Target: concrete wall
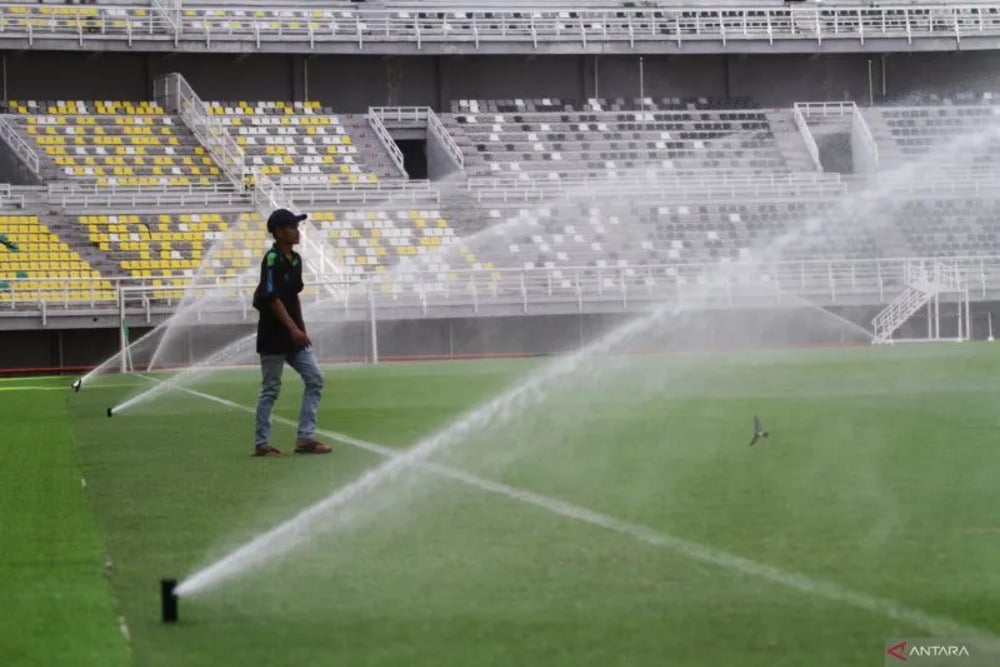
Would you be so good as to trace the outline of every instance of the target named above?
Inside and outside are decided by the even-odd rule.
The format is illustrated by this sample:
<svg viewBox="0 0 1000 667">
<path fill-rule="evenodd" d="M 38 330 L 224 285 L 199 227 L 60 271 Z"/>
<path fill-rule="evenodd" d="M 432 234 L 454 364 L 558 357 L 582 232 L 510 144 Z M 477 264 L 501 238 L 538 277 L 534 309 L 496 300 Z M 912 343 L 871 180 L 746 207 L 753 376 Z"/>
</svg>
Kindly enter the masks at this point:
<svg viewBox="0 0 1000 667">
<path fill-rule="evenodd" d="M 448 56 L 395 57 L 386 56 L 222 55 L 43 52 L 5 52 L 6 77 L 3 83 L 8 99 L 149 99 L 154 78 L 164 73 L 179 70 L 205 99 L 314 99 L 343 112 L 357 112 L 373 105 L 428 105 L 440 110 L 453 98 L 534 98 L 555 97 L 579 100 L 598 93 L 603 97 L 639 97 L 639 56 L 554 55 L 550 56 Z M 644 56 L 643 65 L 646 96 L 752 96 L 764 106 L 786 106 L 795 101 L 851 99 L 868 104 L 870 60 L 873 97 L 880 100 L 884 86 L 888 99 L 901 100 L 916 92 L 945 92 L 973 89 L 1000 91 L 1000 52 L 954 52 L 950 53 L 808 55 L 784 54 L 740 55 Z"/>
<path fill-rule="evenodd" d="M 631 316 L 623 314 L 583 314 L 384 321 L 378 323 L 378 346 L 381 359 L 517 354 L 522 355 L 548 355 L 569 352 L 593 341 Z M 729 310 L 697 314 L 629 342 L 629 351 L 675 351 L 717 349 L 753 349 L 788 346 L 863 344 L 868 340 L 849 327 L 833 325 L 833 318 L 818 316 L 814 309 Z M 0 370 L 95 366 L 117 353 L 117 330 L 111 329 L 70 330 L 0 331 Z M 190 345 L 184 332 L 171 344 L 171 352 L 158 356 L 159 364 L 185 366 L 254 331 L 253 325 L 210 327 L 192 333 Z M 371 359 L 371 331 L 365 321 L 339 325 L 333 334 L 314 340 L 318 356 L 325 361 Z M 1000 303 L 973 303 L 973 335 L 980 340 L 987 338 L 987 311 L 992 312 L 993 320 L 1000 323 Z M 840 316 L 866 327 L 879 307 L 855 307 L 836 310 Z M 942 335 L 954 335 L 956 329 L 954 304 L 942 304 Z M 918 337 L 926 335 L 926 322 L 920 313 L 900 333 Z M 137 327 L 132 332 L 135 339 L 146 333 Z M 243 358 L 253 363 L 252 349 Z"/>
</svg>

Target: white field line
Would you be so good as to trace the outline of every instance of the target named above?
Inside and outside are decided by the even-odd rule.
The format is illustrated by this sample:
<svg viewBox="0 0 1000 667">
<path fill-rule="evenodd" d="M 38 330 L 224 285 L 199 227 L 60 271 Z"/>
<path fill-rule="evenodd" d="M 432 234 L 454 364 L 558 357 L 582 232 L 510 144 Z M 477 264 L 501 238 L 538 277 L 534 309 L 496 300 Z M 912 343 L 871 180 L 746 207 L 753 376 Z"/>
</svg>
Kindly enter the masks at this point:
<svg viewBox="0 0 1000 667">
<path fill-rule="evenodd" d="M 419 460 L 414 467 L 454 480 L 475 488 L 543 509 L 557 515 L 605 529 L 695 560 L 769 581 L 814 597 L 824 598 L 910 625 L 938 636 L 995 637 L 990 631 L 904 605 L 894 601 L 851 590 L 837 584 L 786 570 L 634 524 L 557 499 L 517 487 L 485 479 L 463 471 Z M 336 432 L 319 429 L 317 433 L 321 436 L 389 458 L 397 458 L 402 455 L 393 449 Z M 223 398 L 188 388 L 179 388 L 187 393 L 234 409 L 253 414 L 254 409 Z M 273 415 L 272 420 L 295 428 L 295 420 Z M 249 544 L 267 537 L 267 532 Z M 270 532 L 282 529 L 283 524 Z"/>
</svg>

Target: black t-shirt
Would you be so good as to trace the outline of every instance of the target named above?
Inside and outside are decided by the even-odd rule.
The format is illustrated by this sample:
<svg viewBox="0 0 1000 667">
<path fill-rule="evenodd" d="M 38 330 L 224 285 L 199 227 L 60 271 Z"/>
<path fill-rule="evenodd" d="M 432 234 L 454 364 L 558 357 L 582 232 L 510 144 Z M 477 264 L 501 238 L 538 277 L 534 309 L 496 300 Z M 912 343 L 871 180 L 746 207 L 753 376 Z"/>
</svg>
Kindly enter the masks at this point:
<svg viewBox="0 0 1000 667">
<path fill-rule="evenodd" d="M 298 295 L 303 289 L 301 257 L 293 251 L 290 259 L 281 254 L 277 247 L 272 247 L 265 255 L 261 263 L 260 280 L 254 295 L 253 305 L 260 313 L 257 337 L 257 354 L 287 354 L 296 352 L 298 348 L 292 342 L 290 332 L 271 310 L 270 301 L 275 298 L 280 299 L 292 320 L 305 332 Z"/>
</svg>

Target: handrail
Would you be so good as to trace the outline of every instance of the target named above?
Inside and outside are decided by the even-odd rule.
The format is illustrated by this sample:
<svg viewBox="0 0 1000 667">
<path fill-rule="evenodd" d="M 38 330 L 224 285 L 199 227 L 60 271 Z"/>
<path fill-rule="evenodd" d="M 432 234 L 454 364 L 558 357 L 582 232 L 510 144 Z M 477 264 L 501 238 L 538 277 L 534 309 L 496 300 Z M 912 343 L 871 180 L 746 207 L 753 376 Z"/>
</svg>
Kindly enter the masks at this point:
<svg viewBox="0 0 1000 667">
<path fill-rule="evenodd" d="M 699 8 L 695 2 L 674 6 L 638 7 L 469 7 L 472 3 L 446 10 L 401 11 L 391 8 L 323 8 L 303 2 L 292 6 L 272 7 L 261 17 L 253 7 L 219 4 L 188 6 L 178 15 L 177 32 L 165 22 L 151 20 L 161 13 L 124 5 L 76 6 L 64 14 L 30 4 L 4 3 L 19 10 L 7 12 L 0 38 L 29 38 L 29 45 L 40 37 L 72 40 L 82 47 L 87 41 L 134 40 L 187 43 L 193 45 L 257 50 L 278 43 L 299 43 L 305 53 L 319 45 L 335 43 L 361 49 L 404 43 L 424 48 L 429 44 L 445 44 L 474 51 L 486 45 L 504 44 L 522 51 L 534 51 L 539 44 L 574 44 L 584 48 L 610 44 L 629 50 L 656 43 L 683 48 L 686 43 L 729 45 L 735 42 L 807 41 L 825 46 L 824 42 L 854 42 L 860 45 L 881 41 L 933 40 L 938 50 L 952 50 L 964 40 L 994 41 L 1000 34 L 1000 4 L 993 2 L 953 4 L 944 2 L 914 5 L 900 2 L 876 7 L 852 5 L 829 7 L 756 7 L 744 1 Z"/>
<path fill-rule="evenodd" d="M 853 101 L 822 101 L 820 102 L 798 102 L 794 103 L 794 108 L 800 110 L 805 118 L 810 118 L 813 116 L 828 117 L 842 117 L 853 113 L 856 106 Z"/>
<path fill-rule="evenodd" d="M 679 174 L 675 171 L 640 168 L 613 175 L 601 172 L 585 171 L 560 174 L 558 178 L 486 177 L 471 177 L 466 180 L 467 190 L 508 188 L 517 189 L 562 190 L 604 184 L 615 187 L 630 183 L 661 186 L 734 185 L 755 185 L 836 184 L 841 182 L 841 174 L 837 172 L 821 173 L 812 172 L 768 173 L 751 172 L 743 174 L 721 174 L 709 169 L 697 174 Z"/>
<path fill-rule="evenodd" d="M 252 173 L 253 184 L 252 197 L 254 206 L 265 221 L 274 210 L 283 208 L 298 212 L 294 204 L 275 181 L 256 168 Z M 321 275 L 338 275 L 342 272 L 335 262 L 332 253 L 323 242 L 319 242 L 313 237 L 320 235 L 308 219 L 301 227 L 300 241 L 303 251 L 302 255 L 305 263 L 315 273 Z"/>
<path fill-rule="evenodd" d="M 835 301 L 850 296 L 879 302 L 907 286 L 908 264 L 923 261 L 932 264 L 940 258 L 897 258 L 856 260 L 789 260 L 755 264 L 753 272 L 719 271 L 719 263 L 635 263 L 605 268 L 575 264 L 546 268 L 453 269 L 443 282 L 439 271 L 411 269 L 399 266 L 385 273 L 353 276 L 331 271 L 312 274 L 309 284 L 323 289 L 333 298 L 348 298 L 349 287 L 371 279 L 380 287 L 374 292 L 391 301 L 415 294 L 451 294 L 450 303 L 472 303 L 474 290 L 478 305 L 515 296 L 519 304 L 525 298 L 530 304 L 560 298 L 573 303 L 606 299 L 612 291 L 631 300 L 683 296 L 684 289 L 694 289 L 702 278 L 719 275 L 724 279 L 719 286 L 746 289 L 760 287 L 762 294 L 774 295 L 786 292 Z M 100 306 L 109 309 L 117 308 L 119 291 L 140 292 L 150 299 L 162 302 L 158 294 L 171 290 L 183 292 L 191 286 L 154 286 L 151 279 L 119 278 L 92 279 L 20 279 L 8 281 L 8 288 L 0 292 L 0 312 L 22 309 L 42 299 L 66 309 Z M 976 257 L 948 257 L 948 270 L 938 272 L 950 284 L 964 276 L 975 276 L 975 294 L 985 300 L 1000 292 L 1000 256 Z M 217 277 L 208 288 L 229 287 L 239 291 L 254 287 L 236 280 Z M 58 287 L 44 289 L 42 285 L 58 282 Z"/>
<path fill-rule="evenodd" d="M 182 0 L 151 0 L 150 6 L 169 29 L 176 40 L 178 41 L 183 30 L 183 23 L 181 13 Z"/>
<path fill-rule="evenodd" d="M 379 140 L 390 156 L 397 168 L 403 178 L 407 178 L 408 175 L 405 169 L 402 152 L 389 133 L 375 107 L 369 109 L 367 116 L 368 123 L 372 128 Z"/>
<path fill-rule="evenodd" d="M 220 119 L 212 115 L 206 104 L 200 99 L 181 74 L 175 72 L 166 75 L 156 81 L 157 101 L 166 109 L 172 113 L 177 113 L 205 148 L 209 151 L 231 183 L 240 191 L 245 187 L 247 173 L 245 156 L 242 148 L 237 145 Z"/>
<path fill-rule="evenodd" d="M 792 111 L 795 124 L 798 129 L 815 168 L 822 173 L 823 167 L 820 159 L 818 146 L 805 118 L 797 103 Z"/>
<path fill-rule="evenodd" d="M 877 143 L 865 118 L 860 108 L 855 105 L 853 112 L 851 133 L 852 139 L 852 148 L 862 152 L 863 156 L 860 166 L 864 172 L 869 174 L 877 172 L 879 167 L 879 151 Z M 855 163 L 860 162 L 855 155 Z M 855 136 L 858 141 L 854 142 Z"/>
<path fill-rule="evenodd" d="M 40 168 L 40 161 L 37 153 L 20 135 L 13 127 L 5 116 L 0 115 L 0 139 L 6 142 L 32 172 L 37 176 L 41 177 Z"/>
<path fill-rule="evenodd" d="M 443 124 L 438 116 L 433 110 L 427 107 L 427 125 L 428 131 L 434 135 L 444 146 L 451 157 L 461 170 L 465 168 L 465 164 L 464 155 L 461 149 L 457 144 L 451 134 Z"/>
</svg>

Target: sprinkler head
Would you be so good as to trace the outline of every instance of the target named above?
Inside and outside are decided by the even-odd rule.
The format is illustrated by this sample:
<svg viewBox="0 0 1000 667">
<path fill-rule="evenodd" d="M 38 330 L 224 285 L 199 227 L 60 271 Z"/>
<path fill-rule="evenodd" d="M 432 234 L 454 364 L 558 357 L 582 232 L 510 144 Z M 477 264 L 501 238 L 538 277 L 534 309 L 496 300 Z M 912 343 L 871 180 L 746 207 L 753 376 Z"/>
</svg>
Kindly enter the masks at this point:
<svg viewBox="0 0 1000 667">
<path fill-rule="evenodd" d="M 112 417 L 112 408 L 110 407 L 108 407 L 106 413 L 108 418 Z"/>
<path fill-rule="evenodd" d="M 82 379 L 77 379 L 71 386 L 75 392 L 79 392 L 80 389 L 82 384 Z"/>
<path fill-rule="evenodd" d="M 162 621 L 165 623 L 175 623 L 178 619 L 178 599 L 174 591 L 176 587 L 177 583 L 176 579 L 161 579 L 160 583 L 161 587 L 161 601 Z"/>
</svg>

